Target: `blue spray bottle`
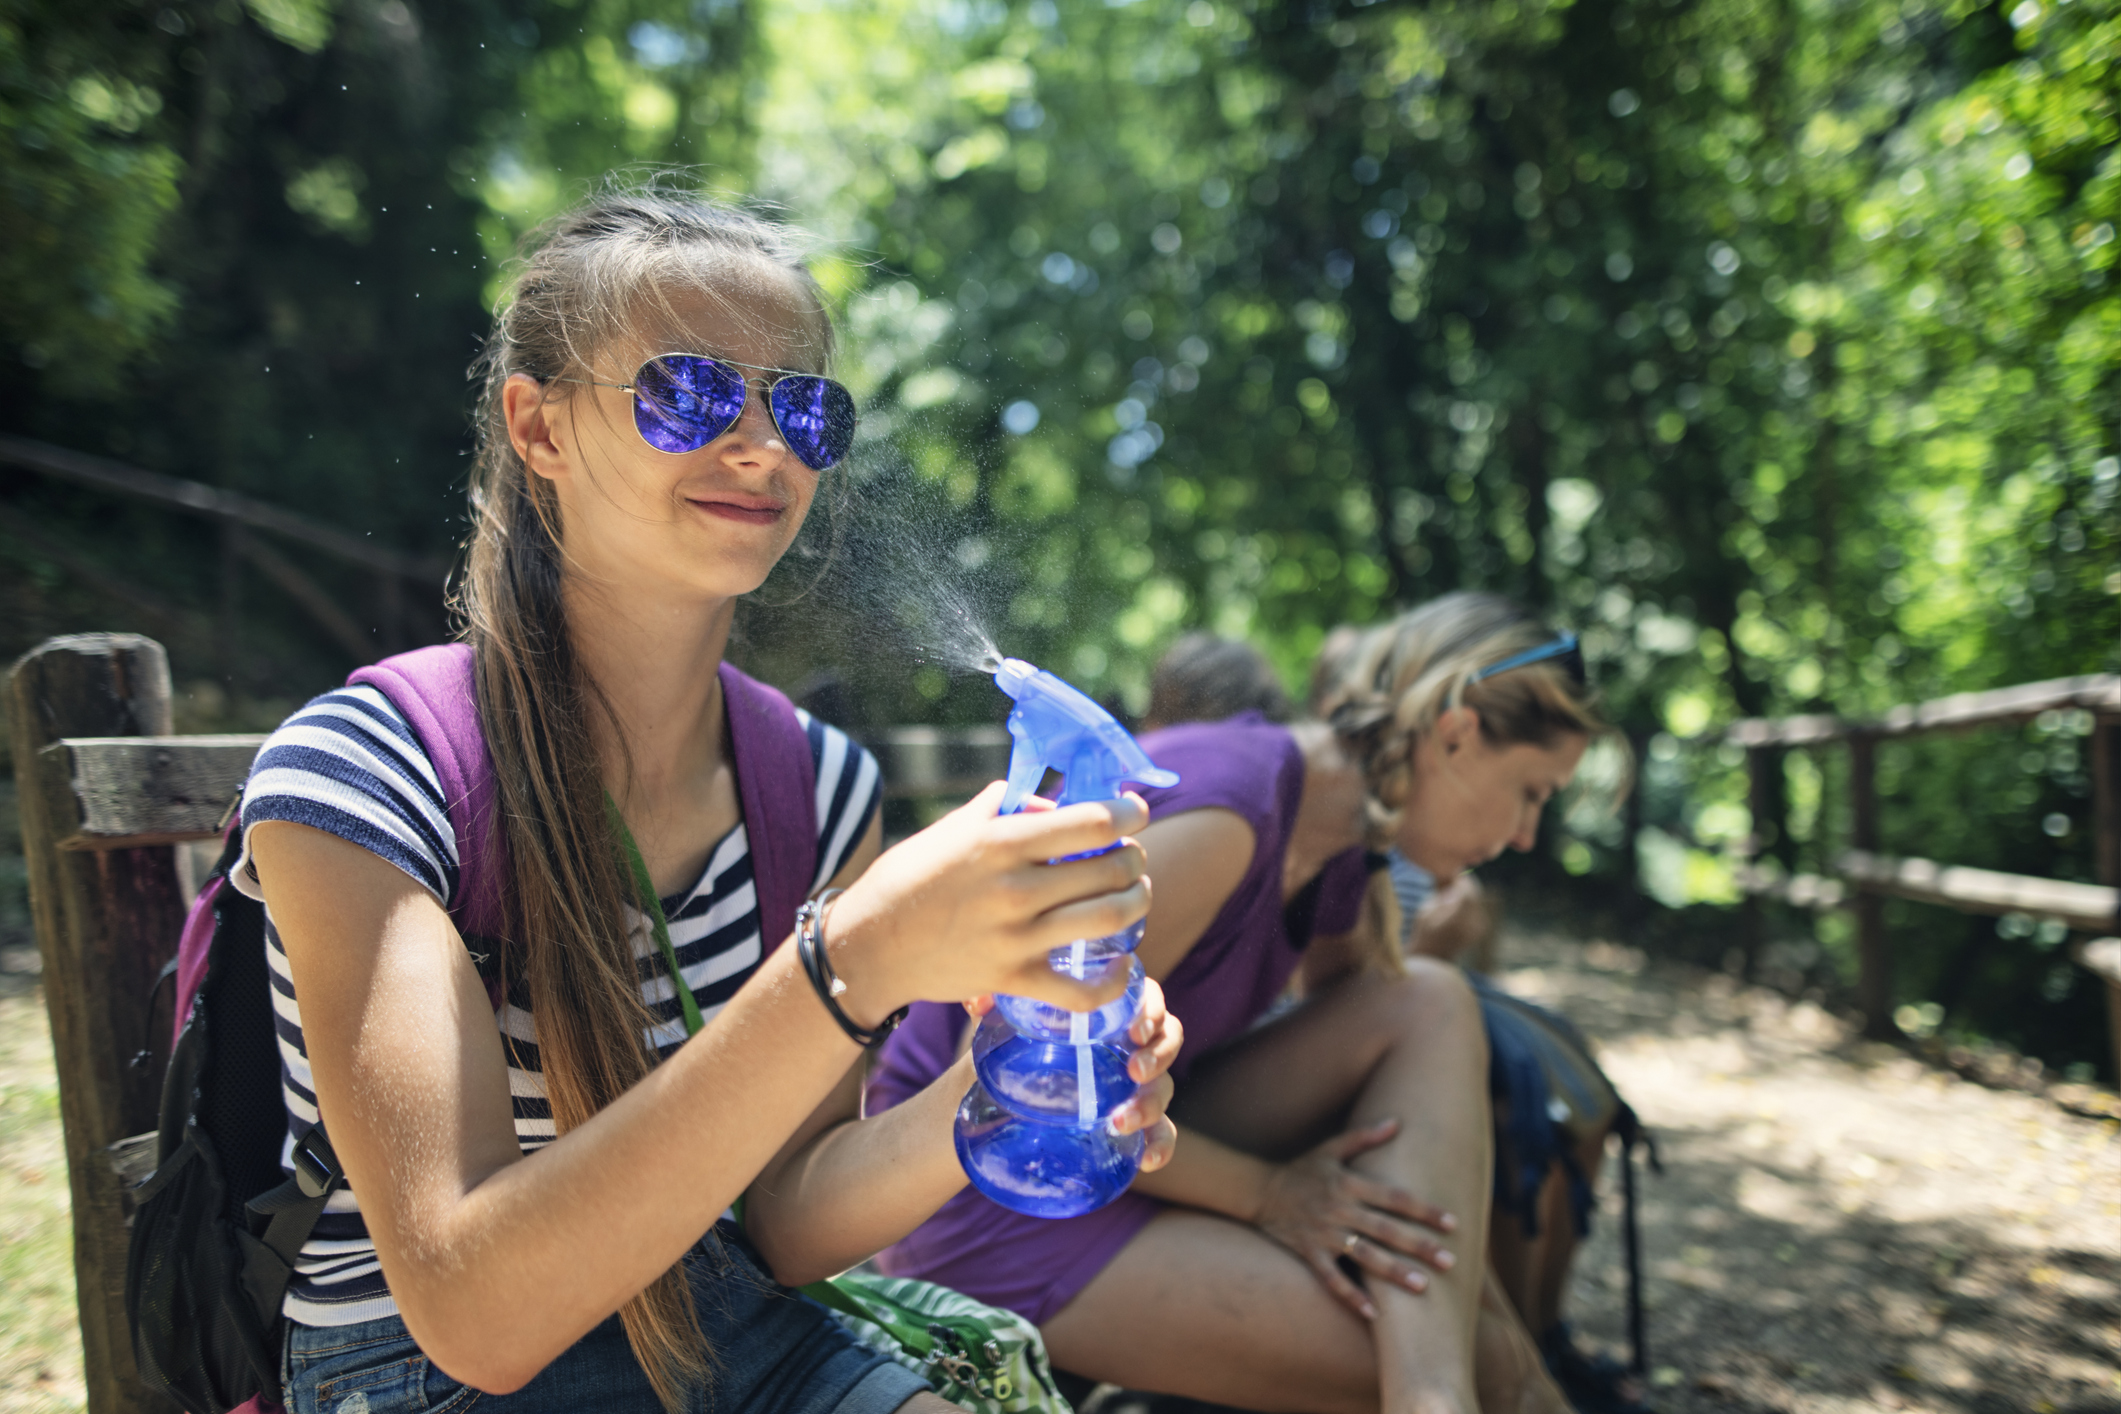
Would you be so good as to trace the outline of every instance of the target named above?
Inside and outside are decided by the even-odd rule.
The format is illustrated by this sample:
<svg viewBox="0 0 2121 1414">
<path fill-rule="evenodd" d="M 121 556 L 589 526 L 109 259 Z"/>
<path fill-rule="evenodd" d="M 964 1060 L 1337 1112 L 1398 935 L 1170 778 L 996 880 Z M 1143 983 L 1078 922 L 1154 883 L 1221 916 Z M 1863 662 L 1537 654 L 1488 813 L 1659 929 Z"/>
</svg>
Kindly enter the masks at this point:
<svg viewBox="0 0 2121 1414">
<path fill-rule="evenodd" d="M 1001 996 L 976 1033 L 972 1048 L 978 1080 L 957 1112 L 956 1146 L 969 1179 L 984 1195 L 1015 1211 L 1039 1217 L 1071 1217 L 1101 1207 L 1125 1189 L 1138 1171 L 1144 1141 L 1141 1135 L 1112 1136 L 1106 1121 L 1138 1088 L 1126 1072 L 1132 1049 L 1125 1032 L 1140 1012 L 1143 974 L 1134 953 L 1144 933 L 1141 921 L 1114 935 L 1075 941 L 1048 954 L 1054 971 L 1081 980 L 1102 980 L 1125 967 L 1130 981 L 1122 996 L 1090 1013 L 1074 1013 L 1026 997 Z M 1160 787 L 1177 784 L 1177 774 L 1156 767 L 1122 726 L 1097 703 L 1064 681 L 1020 659 L 1005 659 L 993 678 L 1016 703 L 1007 721 L 1014 742 L 1001 814 L 1020 811 L 1050 768 L 1063 776 L 1058 805 L 1117 799 L 1125 781 Z"/>
</svg>

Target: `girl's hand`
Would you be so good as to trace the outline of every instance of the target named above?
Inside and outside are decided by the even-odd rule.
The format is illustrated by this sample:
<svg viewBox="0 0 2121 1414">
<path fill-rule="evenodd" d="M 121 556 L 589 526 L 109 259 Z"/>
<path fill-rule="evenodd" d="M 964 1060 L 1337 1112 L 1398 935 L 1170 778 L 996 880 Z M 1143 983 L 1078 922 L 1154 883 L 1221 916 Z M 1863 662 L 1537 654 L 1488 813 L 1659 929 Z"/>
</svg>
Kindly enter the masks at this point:
<svg viewBox="0 0 2121 1414">
<path fill-rule="evenodd" d="M 1174 1088 L 1167 1072 L 1183 1045 L 1183 1024 L 1167 1011 L 1160 983 L 1145 977 L 1142 1012 L 1129 1029 L 1128 1036 L 1139 1047 L 1129 1060 L 1128 1074 L 1142 1086 L 1141 1092 L 1116 1110 L 1110 1120 L 1114 1134 L 1122 1135 L 1140 1130 L 1147 1135 L 1141 1170 L 1151 1173 L 1168 1163 L 1176 1146 L 1176 1128 L 1166 1115 Z M 966 1009 L 975 1019 L 983 1016 L 994 1006 L 991 993 L 968 999 Z"/>
<path fill-rule="evenodd" d="M 1116 1111 L 1111 1121 L 1114 1133 L 1123 1135 L 1138 1130 L 1145 1132 L 1146 1144 L 1141 1163 L 1142 1172 L 1153 1172 L 1169 1162 L 1176 1144 L 1176 1128 L 1166 1114 L 1174 1088 L 1167 1071 L 1183 1045 L 1183 1024 L 1166 1010 L 1162 988 L 1155 979 L 1145 979 L 1142 1013 L 1127 1033 L 1139 1048 L 1129 1062 L 1129 1074 L 1143 1085 L 1143 1091 Z"/>
<path fill-rule="evenodd" d="M 1121 931 L 1147 914 L 1150 893 L 1142 847 L 1125 836 L 1147 824 L 1147 806 L 1133 793 L 1114 801 L 997 815 L 1004 784 L 996 781 L 973 800 L 882 855 L 829 909 L 823 929 L 834 969 L 849 987 L 841 1006 L 866 1027 L 912 1000 L 952 1001 L 983 993 L 1008 992 L 1083 1011 L 1115 998 L 1126 986 L 1123 969 L 1102 983 L 1086 984 L 1056 973 L 1046 964 L 1047 951 L 1080 938 L 1097 938 Z M 1047 861 L 1107 849 L 1111 852 L 1058 864 Z"/>
<path fill-rule="evenodd" d="M 1347 1167 L 1349 1158 L 1389 1142 L 1398 1130 L 1398 1121 L 1390 1119 L 1339 1135 L 1296 1159 L 1273 1170 L 1254 1226 L 1299 1255 L 1334 1296 L 1366 1319 L 1376 1319 L 1376 1309 L 1364 1291 L 1341 1270 L 1339 1259 L 1349 1258 L 1368 1274 L 1418 1293 L 1426 1289 L 1429 1277 L 1407 1257 L 1443 1272 L 1454 1266 L 1455 1256 L 1414 1224 L 1445 1234 L 1455 1230 L 1455 1217 L 1391 1185 L 1373 1180 Z"/>
</svg>

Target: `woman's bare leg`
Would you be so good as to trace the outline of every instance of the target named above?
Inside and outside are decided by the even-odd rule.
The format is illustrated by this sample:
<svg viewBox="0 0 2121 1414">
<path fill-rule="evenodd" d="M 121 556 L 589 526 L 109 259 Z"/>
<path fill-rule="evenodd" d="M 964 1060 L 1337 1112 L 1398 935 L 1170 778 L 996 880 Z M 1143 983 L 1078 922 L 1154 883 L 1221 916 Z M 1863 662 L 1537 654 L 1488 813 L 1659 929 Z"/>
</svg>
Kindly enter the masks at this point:
<svg viewBox="0 0 2121 1414">
<path fill-rule="evenodd" d="M 1085 1289 L 1042 1328 L 1054 1364 L 1087 1378 L 1271 1414 L 1374 1414 L 1379 1409 L 1377 1351 L 1366 1323 L 1330 1296 L 1300 1258 L 1250 1226 L 1194 1210 L 1171 1208 L 1155 1217 Z"/>
<path fill-rule="evenodd" d="M 1330 1316 L 1360 1334 L 1363 1324 L 1337 1306 L 1296 1258 L 1251 1229 L 1195 1215 L 1171 1213 L 1155 1223 L 1044 1329 L 1057 1364 L 1104 1379 L 1157 1374 L 1148 1387 L 1260 1409 L 1322 1406 L 1329 1390 L 1342 1399 L 1369 1390 L 1364 1409 L 1473 1411 L 1473 1348 L 1481 1310 L 1491 1165 L 1486 1045 L 1477 1003 L 1457 970 L 1416 958 L 1405 978 L 1362 977 L 1328 990 L 1288 1017 L 1247 1035 L 1198 1066 L 1183 1088 L 1175 1112 L 1180 1121 L 1264 1158 L 1287 1159 L 1346 1127 L 1398 1119 L 1393 1140 L 1354 1159 L 1354 1166 L 1455 1213 L 1454 1269 L 1434 1275 L 1425 1294 L 1369 1283 L 1378 1314 L 1361 1380 L 1345 1369 L 1349 1348 L 1326 1338 Z M 1183 1355 L 1169 1336 L 1179 1307 L 1190 1325 L 1227 1323 L 1236 1334 Z M 1314 1300 L 1301 1340 L 1269 1338 Z M 1271 1406 L 1261 1402 L 1293 1376 L 1301 1387 L 1297 1404 Z M 1211 1226 L 1172 1226 L 1179 1217 Z"/>
</svg>

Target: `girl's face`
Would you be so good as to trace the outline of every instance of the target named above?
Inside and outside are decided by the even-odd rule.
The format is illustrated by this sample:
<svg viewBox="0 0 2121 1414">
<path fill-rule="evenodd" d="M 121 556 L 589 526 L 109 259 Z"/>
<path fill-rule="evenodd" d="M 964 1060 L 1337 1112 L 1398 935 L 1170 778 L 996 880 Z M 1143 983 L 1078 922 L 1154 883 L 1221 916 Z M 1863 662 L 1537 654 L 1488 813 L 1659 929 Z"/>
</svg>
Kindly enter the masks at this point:
<svg viewBox="0 0 2121 1414">
<path fill-rule="evenodd" d="M 761 261 L 734 262 L 715 289 L 673 291 L 668 298 L 676 328 L 645 343 L 600 350 L 584 381 L 548 386 L 518 374 L 502 394 L 512 440 L 531 472 L 552 482 L 561 507 L 561 538 L 570 579 L 625 594 L 629 603 L 677 610 L 688 604 L 725 600 L 757 588 L 792 543 L 814 498 L 819 477 L 783 441 L 756 382 L 742 415 L 731 429 L 692 453 L 665 453 L 648 445 L 636 429 L 631 394 L 610 384 L 630 384 L 642 362 L 661 353 L 684 352 L 723 357 L 757 378 L 756 368 L 824 372 L 817 314 L 795 278 Z"/>
<path fill-rule="evenodd" d="M 1434 875 L 1440 886 L 1511 847 L 1524 852 L 1534 845 L 1540 814 L 1548 800 L 1571 781 L 1589 742 L 1583 734 L 1566 733 L 1544 747 L 1525 743 L 1497 746 L 1484 739 L 1475 710 L 1461 706 L 1446 712 L 1416 746 L 1413 788 L 1395 844 L 1413 862 Z"/>
</svg>

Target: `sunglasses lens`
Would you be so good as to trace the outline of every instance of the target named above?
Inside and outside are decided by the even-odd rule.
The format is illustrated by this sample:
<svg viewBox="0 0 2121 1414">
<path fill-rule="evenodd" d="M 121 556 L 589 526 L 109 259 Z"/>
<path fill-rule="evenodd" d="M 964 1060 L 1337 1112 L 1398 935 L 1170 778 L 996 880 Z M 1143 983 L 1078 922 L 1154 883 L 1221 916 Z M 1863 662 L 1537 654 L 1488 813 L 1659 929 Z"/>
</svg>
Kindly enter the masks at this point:
<svg viewBox="0 0 2121 1414">
<path fill-rule="evenodd" d="M 673 355 L 649 360 L 636 374 L 634 403 L 636 427 L 645 441 L 658 450 L 673 454 L 694 451 L 726 432 L 741 417 L 748 390 L 741 374 L 730 365 L 704 357 Z"/>
<path fill-rule="evenodd" d="M 775 421 L 790 447 L 808 468 L 823 471 L 842 459 L 852 446 L 857 417 L 852 394 L 842 385 L 830 379 L 806 375 L 784 376 L 772 386 L 771 403 Z"/>
</svg>

